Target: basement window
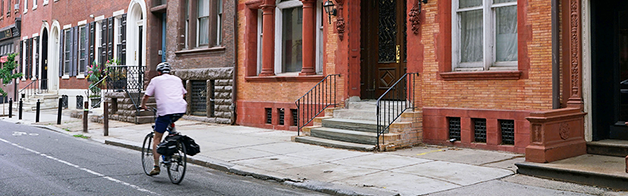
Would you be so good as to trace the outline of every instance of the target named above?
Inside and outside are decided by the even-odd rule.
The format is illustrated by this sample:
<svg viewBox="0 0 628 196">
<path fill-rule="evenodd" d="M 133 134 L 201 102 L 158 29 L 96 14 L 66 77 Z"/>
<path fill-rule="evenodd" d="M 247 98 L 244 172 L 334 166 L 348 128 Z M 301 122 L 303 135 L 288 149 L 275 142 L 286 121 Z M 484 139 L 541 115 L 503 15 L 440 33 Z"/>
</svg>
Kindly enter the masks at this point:
<svg viewBox="0 0 628 196">
<path fill-rule="evenodd" d="M 474 126 L 474 132 L 475 140 L 473 141 L 477 142 L 486 143 L 486 119 L 472 119 Z"/>
<path fill-rule="evenodd" d="M 514 131 L 514 120 L 499 120 L 500 129 L 501 135 L 502 145 L 514 145 L 514 140 L 515 136 Z"/>
<path fill-rule="evenodd" d="M 449 139 L 455 139 L 455 141 L 460 141 L 461 139 L 461 121 L 459 117 L 449 117 L 447 118 L 449 125 Z"/>
</svg>

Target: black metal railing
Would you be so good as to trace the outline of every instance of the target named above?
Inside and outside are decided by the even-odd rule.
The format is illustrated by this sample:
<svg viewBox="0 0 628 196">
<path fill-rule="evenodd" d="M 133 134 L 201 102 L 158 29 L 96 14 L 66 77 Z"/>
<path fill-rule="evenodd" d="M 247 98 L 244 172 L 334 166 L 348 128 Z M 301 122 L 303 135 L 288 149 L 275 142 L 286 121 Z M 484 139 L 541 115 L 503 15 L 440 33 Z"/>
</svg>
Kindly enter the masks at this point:
<svg viewBox="0 0 628 196">
<path fill-rule="evenodd" d="M 141 93 L 144 87 L 144 66 L 130 65 L 117 65 L 113 66 L 107 66 L 107 91 L 124 92 L 128 95 L 131 100 L 132 101 L 137 113 L 139 113 L 140 102 L 141 98 Z"/>
<path fill-rule="evenodd" d="M 338 77 L 340 77 L 340 74 L 332 74 L 328 75 L 319 82 L 311 89 L 301 97 L 297 100 L 295 102 L 297 109 L 297 115 L 298 136 L 302 128 L 309 124 L 319 115 L 327 108 L 331 106 L 333 107 L 337 106 L 337 92 L 336 82 Z"/>
<path fill-rule="evenodd" d="M 382 144 L 384 142 L 382 137 L 384 133 L 388 132 L 389 128 L 403 113 L 409 109 L 414 109 L 414 95 L 415 79 L 418 75 L 418 73 L 406 73 L 383 94 L 378 98 L 376 106 L 377 108 L 376 115 L 377 113 L 377 149 L 380 150 L 380 136 Z"/>
<path fill-rule="evenodd" d="M 18 94 L 23 98 L 27 98 L 34 95 L 48 92 L 47 85 L 47 79 L 38 79 L 36 80 L 32 80 L 29 84 L 18 91 Z"/>
<path fill-rule="evenodd" d="M 113 65 L 107 67 L 106 75 L 107 91 L 115 91 L 120 92 L 125 91 L 136 92 L 140 92 L 143 90 L 144 80 L 144 67 L 135 65 Z"/>
</svg>

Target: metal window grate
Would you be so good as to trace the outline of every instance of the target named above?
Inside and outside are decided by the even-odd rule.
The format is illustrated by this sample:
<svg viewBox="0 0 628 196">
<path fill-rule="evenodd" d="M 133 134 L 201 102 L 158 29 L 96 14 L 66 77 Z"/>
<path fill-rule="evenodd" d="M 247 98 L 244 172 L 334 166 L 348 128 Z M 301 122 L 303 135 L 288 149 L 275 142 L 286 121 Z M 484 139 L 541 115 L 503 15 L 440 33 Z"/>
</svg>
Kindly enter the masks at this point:
<svg viewBox="0 0 628 196">
<path fill-rule="evenodd" d="M 293 123 L 292 126 L 297 126 L 298 121 L 297 117 L 298 113 L 296 109 L 291 109 L 292 118 L 294 119 L 292 119 Z"/>
<path fill-rule="evenodd" d="M 82 95 L 77 95 L 76 98 L 77 102 L 76 100 L 76 108 L 79 109 L 83 109 L 83 104 L 84 100 Z"/>
<path fill-rule="evenodd" d="M 206 112 L 207 106 L 207 82 L 204 80 L 192 80 L 191 83 L 191 99 L 192 97 L 191 104 L 191 113 L 192 115 L 201 116 L 206 116 L 207 114 L 207 110 Z"/>
<path fill-rule="evenodd" d="M 284 114 L 284 110 L 283 108 L 279 108 L 278 110 L 279 118 L 279 125 L 284 125 L 285 116 Z"/>
<path fill-rule="evenodd" d="M 486 143 L 486 119 L 473 119 L 474 128 L 475 142 L 479 142 Z"/>
<path fill-rule="evenodd" d="M 270 108 L 265 108 L 266 118 L 266 124 L 272 124 L 272 109 Z"/>
<path fill-rule="evenodd" d="M 515 132 L 514 129 L 514 120 L 499 120 L 500 127 L 501 131 L 501 134 L 502 144 L 509 145 L 514 145 Z"/>
<path fill-rule="evenodd" d="M 448 117 L 449 127 L 449 138 L 451 139 L 455 139 L 456 141 L 460 141 L 461 139 L 461 121 L 459 117 Z"/>
<path fill-rule="evenodd" d="M 69 108 L 68 107 L 68 95 L 62 95 L 62 107 L 65 109 Z"/>
</svg>

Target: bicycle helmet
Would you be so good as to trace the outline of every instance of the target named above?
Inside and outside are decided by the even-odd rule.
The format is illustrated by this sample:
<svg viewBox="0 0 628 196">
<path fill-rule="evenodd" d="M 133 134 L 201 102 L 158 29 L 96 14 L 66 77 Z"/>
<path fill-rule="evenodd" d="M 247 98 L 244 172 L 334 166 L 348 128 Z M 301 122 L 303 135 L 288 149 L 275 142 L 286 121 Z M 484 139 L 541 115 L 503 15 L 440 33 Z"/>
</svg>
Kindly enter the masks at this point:
<svg viewBox="0 0 628 196">
<path fill-rule="evenodd" d="M 162 62 L 158 64 L 156 68 L 157 71 L 163 73 L 170 73 L 171 67 L 169 63 L 167 62 Z"/>
</svg>

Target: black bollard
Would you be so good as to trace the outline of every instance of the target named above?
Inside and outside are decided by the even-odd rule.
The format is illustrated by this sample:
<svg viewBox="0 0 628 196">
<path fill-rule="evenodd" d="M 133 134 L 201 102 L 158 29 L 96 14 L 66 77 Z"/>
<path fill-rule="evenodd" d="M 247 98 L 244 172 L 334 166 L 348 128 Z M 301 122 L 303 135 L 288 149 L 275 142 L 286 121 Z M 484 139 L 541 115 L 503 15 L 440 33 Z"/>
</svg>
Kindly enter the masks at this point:
<svg viewBox="0 0 628 196">
<path fill-rule="evenodd" d="M 39 122 L 40 116 L 40 101 L 38 98 L 36 105 L 36 117 L 35 122 Z"/>
<path fill-rule="evenodd" d="M 88 113 L 89 103 L 90 102 L 86 101 L 84 103 L 83 121 L 83 131 L 84 133 L 88 133 Z"/>
<path fill-rule="evenodd" d="M 105 101 L 103 107 L 104 105 L 104 110 L 103 108 L 104 113 L 103 117 L 104 131 L 104 136 L 108 136 L 109 128 L 108 128 L 109 123 L 108 116 L 108 103 L 109 102 Z"/>
<path fill-rule="evenodd" d="M 58 106 L 58 110 L 57 123 L 59 125 L 61 124 L 61 120 L 62 108 L 62 98 L 59 98 Z"/>
<path fill-rule="evenodd" d="M 20 98 L 18 110 L 19 120 L 22 120 L 22 114 L 23 100 L 21 99 Z"/>
<path fill-rule="evenodd" d="M 12 97 L 9 101 L 9 118 L 12 118 L 12 106 L 13 102 Z"/>
</svg>

